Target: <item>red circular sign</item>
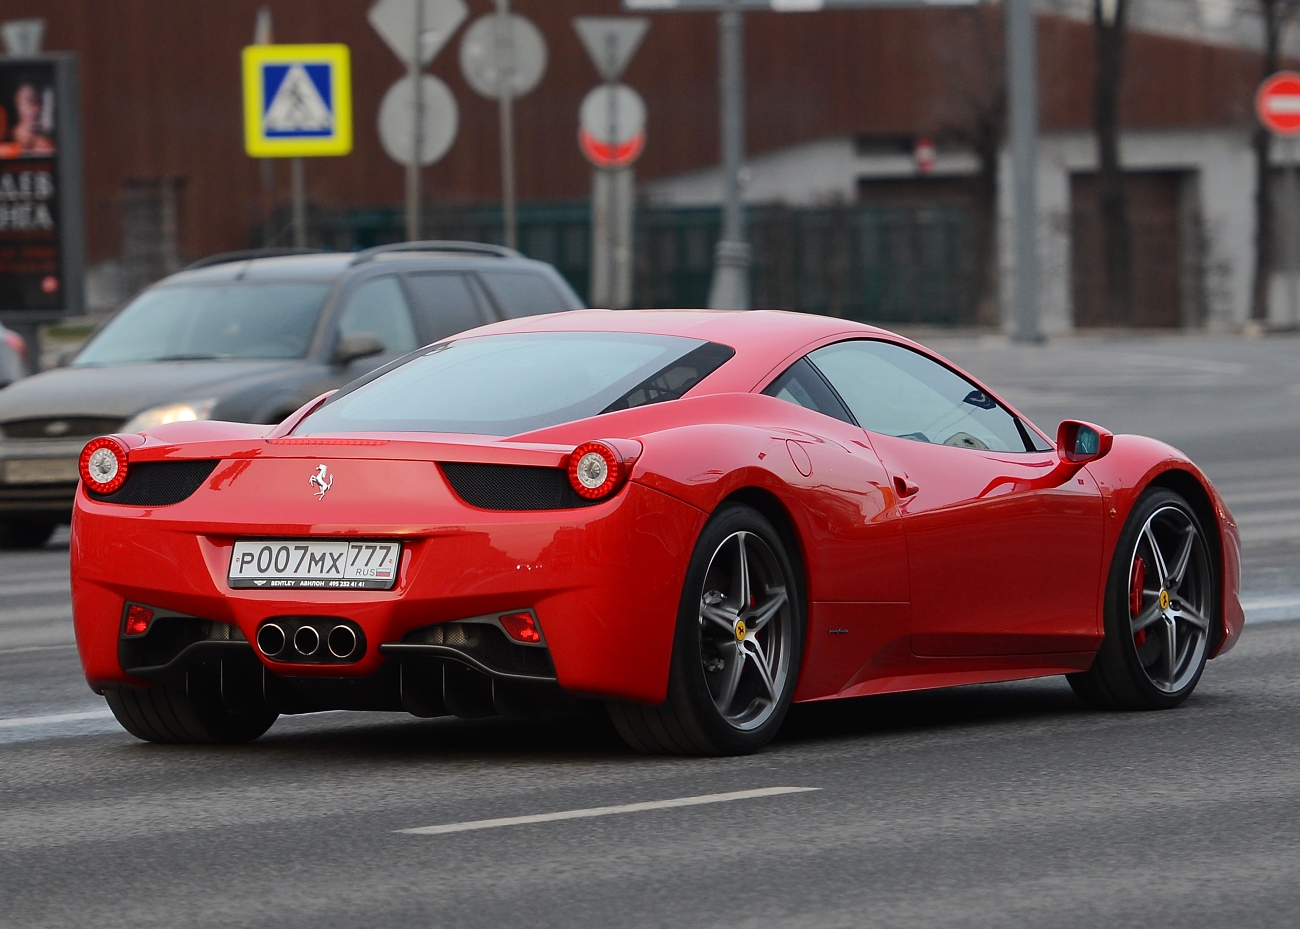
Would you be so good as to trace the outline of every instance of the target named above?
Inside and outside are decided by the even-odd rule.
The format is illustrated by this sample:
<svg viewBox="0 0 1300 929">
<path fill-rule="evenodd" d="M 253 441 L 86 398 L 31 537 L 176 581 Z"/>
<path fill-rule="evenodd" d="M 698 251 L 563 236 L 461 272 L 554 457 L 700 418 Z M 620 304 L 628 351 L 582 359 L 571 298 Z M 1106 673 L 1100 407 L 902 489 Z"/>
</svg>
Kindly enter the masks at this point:
<svg viewBox="0 0 1300 929">
<path fill-rule="evenodd" d="M 1290 71 L 1276 72 L 1261 83 L 1256 96 L 1256 111 L 1263 126 L 1275 134 L 1286 136 L 1300 134 L 1300 74 Z"/>
<path fill-rule="evenodd" d="M 626 167 L 637 161 L 644 149 L 647 137 L 644 132 L 638 133 L 624 143 L 605 143 L 583 129 L 579 131 L 579 144 L 583 153 L 595 167 L 609 169 Z"/>
</svg>

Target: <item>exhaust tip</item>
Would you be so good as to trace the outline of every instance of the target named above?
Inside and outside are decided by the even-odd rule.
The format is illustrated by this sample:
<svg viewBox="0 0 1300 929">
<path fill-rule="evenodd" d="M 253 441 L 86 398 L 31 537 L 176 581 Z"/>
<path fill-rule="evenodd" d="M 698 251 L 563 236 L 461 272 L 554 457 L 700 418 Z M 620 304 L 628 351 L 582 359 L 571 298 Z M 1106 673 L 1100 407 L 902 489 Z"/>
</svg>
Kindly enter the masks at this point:
<svg viewBox="0 0 1300 929">
<path fill-rule="evenodd" d="M 303 625 L 295 632 L 293 638 L 293 644 L 296 651 L 303 656 L 312 656 L 320 647 L 320 634 L 315 628 L 309 625 Z"/>
<path fill-rule="evenodd" d="M 340 624 L 334 627 L 329 633 L 327 639 L 327 644 L 330 654 L 339 659 L 345 659 L 351 657 L 357 649 L 358 641 L 356 634 L 349 626 Z"/>
<path fill-rule="evenodd" d="M 256 643 L 260 652 L 269 657 L 274 657 L 283 651 L 287 642 L 285 631 L 278 625 L 274 623 L 266 623 L 258 631 L 256 635 Z"/>
</svg>

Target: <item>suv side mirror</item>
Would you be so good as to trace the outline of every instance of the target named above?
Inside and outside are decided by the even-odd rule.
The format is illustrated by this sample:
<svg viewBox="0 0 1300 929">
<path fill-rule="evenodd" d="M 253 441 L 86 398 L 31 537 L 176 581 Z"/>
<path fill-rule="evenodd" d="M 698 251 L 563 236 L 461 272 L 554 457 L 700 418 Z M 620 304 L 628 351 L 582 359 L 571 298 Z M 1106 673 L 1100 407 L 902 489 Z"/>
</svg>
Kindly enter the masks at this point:
<svg viewBox="0 0 1300 929">
<path fill-rule="evenodd" d="M 1083 464 L 1099 459 L 1109 453 L 1113 445 L 1113 433 L 1098 426 L 1081 421 L 1065 420 L 1058 426 L 1057 451 L 1062 461 L 1078 464 Z"/>
<path fill-rule="evenodd" d="M 337 365 L 345 365 L 358 359 L 384 353 L 387 349 L 385 344 L 375 333 L 362 332 L 345 335 L 340 338 L 335 347 L 332 358 L 333 362 Z"/>
</svg>

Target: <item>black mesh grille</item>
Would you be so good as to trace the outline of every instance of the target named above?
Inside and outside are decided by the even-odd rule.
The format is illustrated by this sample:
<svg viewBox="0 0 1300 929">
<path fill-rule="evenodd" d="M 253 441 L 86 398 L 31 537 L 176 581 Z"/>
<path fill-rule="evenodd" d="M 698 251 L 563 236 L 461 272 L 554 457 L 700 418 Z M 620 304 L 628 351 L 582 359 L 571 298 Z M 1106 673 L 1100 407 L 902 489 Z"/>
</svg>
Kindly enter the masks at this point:
<svg viewBox="0 0 1300 929">
<path fill-rule="evenodd" d="M 492 464 L 448 463 L 440 465 L 455 493 L 472 506 L 493 510 L 548 510 L 585 507 L 599 502 L 582 497 L 573 490 L 565 470 L 558 468 Z"/>
<path fill-rule="evenodd" d="M 13 438 L 44 438 L 51 439 L 77 437 L 92 437 L 112 433 L 119 429 L 124 421 L 119 418 L 75 416 L 71 417 L 46 417 L 7 421 L 0 425 L 4 435 Z"/>
<path fill-rule="evenodd" d="M 547 650 L 539 647 L 519 645 L 511 642 L 499 627 L 485 623 L 471 623 L 451 622 L 417 629 L 408 634 L 402 641 L 408 644 L 439 645 L 462 652 L 490 669 L 502 673 L 554 678 L 555 672 Z"/>
<path fill-rule="evenodd" d="M 114 493 L 106 495 L 88 492 L 90 497 L 98 501 L 133 506 L 165 506 L 180 502 L 192 495 L 219 464 L 219 460 L 194 460 L 170 462 L 148 462 L 131 464 L 126 482 Z"/>
</svg>

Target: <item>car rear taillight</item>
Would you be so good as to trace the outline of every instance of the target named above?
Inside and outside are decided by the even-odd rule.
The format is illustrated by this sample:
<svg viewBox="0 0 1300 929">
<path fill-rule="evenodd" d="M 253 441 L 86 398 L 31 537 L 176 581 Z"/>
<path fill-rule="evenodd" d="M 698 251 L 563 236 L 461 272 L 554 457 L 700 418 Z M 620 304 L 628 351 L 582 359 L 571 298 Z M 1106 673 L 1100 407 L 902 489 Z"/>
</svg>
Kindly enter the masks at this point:
<svg viewBox="0 0 1300 929">
<path fill-rule="evenodd" d="M 139 636 L 147 632 L 154 615 L 153 610 L 134 604 L 127 608 L 124 636 Z"/>
<path fill-rule="evenodd" d="M 534 617 L 529 612 L 520 612 L 501 616 L 499 620 L 502 626 L 511 638 L 522 643 L 535 645 L 541 643 L 541 636 Z"/>
<path fill-rule="evenodd" d="M 578 446 L 570 456 L 568 467 L 569 480 L 575 492 L 586 499 L 599 500 L 613 494 L 626 480 L 628 469 L 618 451 L 607 442 L 593 441 Z"/>
<path fill-rule="evenodd" d="M 128 471 L 128 446 L 116 436 L 104 436 L 93 440 L 84 447 L 79 459 L 79 473 L 88 490 L 101 494 L 110 494 L 118 490 L 126 480 Z"/>
<path fill-rule="evenodd" d="M 27 358 L 27 346 L 25 340 L 16 332 L 9 330 L 4 333 L 4 338 L 9 347 L 25 361 Z"/>
</svg>

